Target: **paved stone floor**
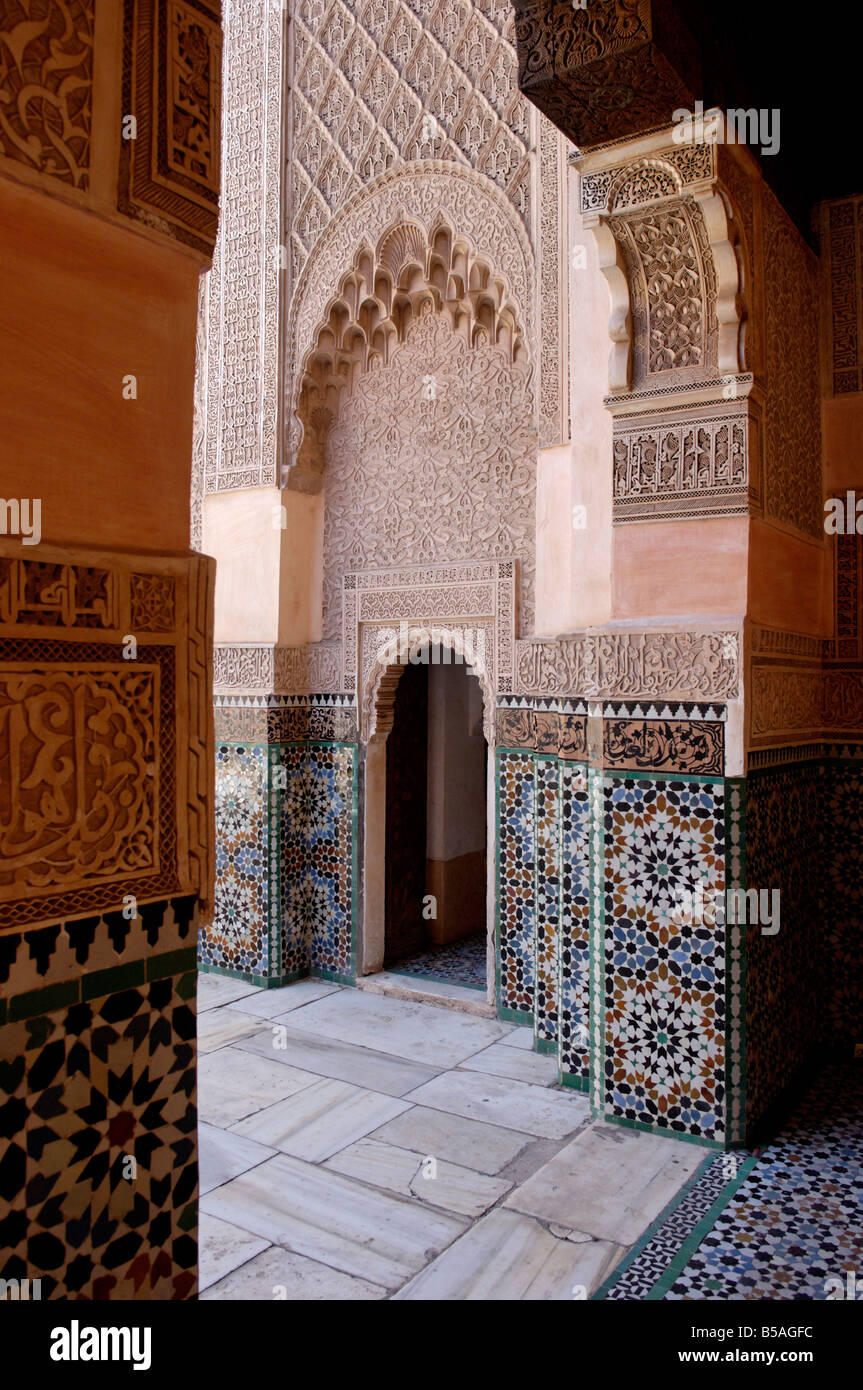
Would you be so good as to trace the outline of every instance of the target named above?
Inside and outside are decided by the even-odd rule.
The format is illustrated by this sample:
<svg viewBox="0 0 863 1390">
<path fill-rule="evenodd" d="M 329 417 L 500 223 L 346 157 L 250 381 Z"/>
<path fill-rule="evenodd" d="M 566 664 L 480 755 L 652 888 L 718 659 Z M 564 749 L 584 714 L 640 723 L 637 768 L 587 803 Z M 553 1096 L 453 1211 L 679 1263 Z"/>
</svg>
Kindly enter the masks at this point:
<svg viewBox="0 0 863 1390">
<path fill-rule="evenodd" d="M 557 1086 L 555 1059 L 533 1053 L 528 1030 L 450 1008 L 308 980 L 271 992 L 206 974 L 199 979 L 200 1288 L 204 1299 L 572 1299 L 591 1295 L 705 1162 L 704 1149 L 591 1122 L 586 1096 Z"/>
</svg>

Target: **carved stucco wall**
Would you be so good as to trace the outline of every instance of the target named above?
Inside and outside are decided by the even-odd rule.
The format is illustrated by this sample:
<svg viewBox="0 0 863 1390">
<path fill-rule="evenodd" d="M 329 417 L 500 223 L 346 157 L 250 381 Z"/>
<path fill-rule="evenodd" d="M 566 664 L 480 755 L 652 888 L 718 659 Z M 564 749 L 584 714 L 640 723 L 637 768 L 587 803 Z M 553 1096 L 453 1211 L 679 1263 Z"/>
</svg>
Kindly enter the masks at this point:
<svg viewBox="0 0 863 1390">
<path fill-rule="evenodd" d="M 336 268 L 344 273 L 358 244 L 354 225 L 357 196 L 400 170 L 417 174 L 412 187 L 405 186 L 405 215 L 414 218 L 437 200 L 459 235 L 473 233 L 472 208 L 481 200 L 483 240 L 494 247 L 508 218 L 518 219 L 528 252 L 520 305 L 536 367 L 535 403 L 541 444 L 557 444 L 568 437 L 565 244 L 566 141 L 518 92 L 512 8 L 507 0 L 357 0 L 303 0 L 295 7 L 280 7 L 265 0 L 230 0 L 225 17 L 223 196 L 218 244 L 202 307 L 192 513 L 199 517 L 204 493 L 278 483 L 280 462 L 290 468 L 296 457 L 290 405 L 315 324 L 303 326 L 303 284 L 327 276 L 320 249 L 335 246 Z M 458 208 L 449 209 L 446 172 L 463 174 Z M 375 209 L 369 204 L 361 231 L 375 241 Z M 200 523 L 193 521 L 193 538 L 200 540 Z"/>
<path fill-rule="evenodd" d="M 341 581 L 345 571 L 393 565 L 518 556 L 522 572 L 520 614 L 522 627 L 531 627 L 533 598 L 536 441 L 532 423 L 530 371 L 523 363 L 512 363 L 500 348 L 489 343 L 470 348 L 443 315 L 428 312 L 414 321 L 388 363 L 362 377 L 343 409 L 327 445 L 324 545 L 324 638 L 341 635 Z"/>
</svg>

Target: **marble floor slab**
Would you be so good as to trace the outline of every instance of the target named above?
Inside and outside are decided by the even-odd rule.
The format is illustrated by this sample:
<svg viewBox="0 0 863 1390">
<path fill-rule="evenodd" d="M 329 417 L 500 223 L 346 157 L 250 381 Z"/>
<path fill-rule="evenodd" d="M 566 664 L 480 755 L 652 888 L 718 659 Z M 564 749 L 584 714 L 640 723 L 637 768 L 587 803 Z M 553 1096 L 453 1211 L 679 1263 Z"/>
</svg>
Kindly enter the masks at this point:
<svg viewBox="0 0 863 1390">
<path fill-rule="evenodd" d="M 197 979 L 197 1011 L 199 1015 L 208 1010 L 245 998 L 249 999 L 267 992 L 259 987 L 243 981 L 206 973 L 199 973 Z"/>
<path fill-rule="evenodd" d="M 275 1149 L 235 1134 L 229 1131 L 199 1121 L 199 1192 L 203 1194 L 221 1185 L 274 1155 Z"/>
<path fill-rule="evenodd" d="M 212 1124 L 229 1127 L 249 1115 L 320 1081 L 319 1075 L 258 1056 L 251 1065 L 249 1054 L 230 1045 L 199 1057 L 198 1094 L 199 1112 Z"/>
<path fill-rule="evenodd" d="M 422 1153 L 435 1155 L 440 1159 L 473 1169 L 481 1173 L 494 1175 L 512 1161 L 534 1139 L 531 1135 L 417 1104 L 373 1133 L 371 1137 Z"/>
<path fill-rule="evenodd" d="M 556 1085 L 558 1081 L 558 1061 L 555 1056 L 507 1046 L 505 1039 L 492 1045 L 461 1063 L 463 1069 L 504 1077 L 546 1087 Z"/>
<path fill-rule="evenodd" d="M 408 1102 L 336 1080 L 320 1080 L 314 1085 L 253 1115 L 233 1126 L 232 1133 L 311 1162 L 323 1162 L 344 1147 L 374 1130 L 409 1108 Z"/>
<path fill-rule="evenodd" d="M 504 1209 L 496 1209 L 478 1222 L 394 1296 L 398 1300 L 471 1301 L 561 1301 L 584 1300 L 607 1277 L 622 1253 L 615 1245 L 573 1233 L 573 1239 L 553 1235 L 537 1221 Z"/>
<path fill-rule="evenodd" d="M 292 1012 L 328 995 L 339 992 L 340 986 L 323 980 L 305 979 L 279 989 L 262 990 L 255 995 L 236 1000 L 234 1007 L 238 1010 L 263 1018 L 275 1020 L 289 1017 Z"/>
<path fill-rule="evenodd" d="M 516 1026 L 501 1040 L 501 1044 L 510 1047 L 525 1051 L 533 1051 L 534 1043 L 533 1029 L 523 1026 Z"/>
<path fill-rule="evenodd" d="M 198 1278 L 199 1294 L 270 1247 L 267 1240 L 202 1212 L 199 1216 L 198 1232 L 199 1250 L 199 1265 Z"/>
<path fill-rule="evenodd" d="M 410 1093 L 408 1098 L 416 1103 L 525 1132 L 538 1137 L 564 1139 L 589 1120 L 589 1103 L 585 1097 L 571 1091 L 549 1089 L 506 1078 L 459 1070 L 444 1073 Z"/>
<path fill-rule="evenodd" d="M 321 1076 L 345 1081 L 392 1096 L 401 1096 L 438 1074 L 436 1069 L 399 1057 L 300 1031 L 288 1025 L 279 1025 L 285 1030 L 276 1040 L 270 1029 L 242 1041 L 238 1045 L 242 1050 L 296 1069 L 311 1071 Z M 278 1048 L 273 1046 L 274 1040 L 279 1042 Z"/>
<path fill-rule="evenodd" d="M 326 1162 L 328 1168 L 406 1197 L 414 1197 L 462 1215 L 477 1218 L 509 1191 L 511 1182 L 478 1173 L 474 1170 L 438 1160 L 432 1155 L 425 1155 L 378 1140 L 366 1138 L 343 1149 Z"/>
<path fill-rule="evenodd" d="M 402 1200 L 315 1165 L 281 1154 L 201 1198 L 201 1210 L 342 1272 L 395 1290 L 466 1230 L 466 1220 L 434 1210 L 424 1203 Z"/>
<path fill-rule="evenodd" d="M 302 1009 L 292 1021 L 292 1027 L 425 1064 L 440 1069 L 454 1066 L 501 1038 L 509 1031 L 509 1025 L 431 1004 L 376 995 L 363 991 L 344 990 L 338 995 L 317 1001 Z"/>
<path fill-rule="evenodd" d="M 198 1022 L 198 1053 L 212 1052 L 238 1040 L 249 1038 L 261 1032 L 262 1026 L 266 1027 L 265 1021 L 237 1011 L 229 1006 L 223 1006 L 205 1012 Z"/>
<path fill-rule="evenodd" d="M 611 1126 L 588 1128 L 562 1150 L 506 1199 L 505 1205 L 542 1220 L 558 1222 L 624 1246 L 634 1243 L 705 1159 L 703 1147 Z"/>
<path fill-rule="evenodd" d="M 283 1301 L 367 1301 L 387 1298 L 387 1288 L 347 1274 L 316 1261 L 276 1246 L 271 1246 L 204 1291 L 201 1296 L 204 1300 Z"/>
</svg>

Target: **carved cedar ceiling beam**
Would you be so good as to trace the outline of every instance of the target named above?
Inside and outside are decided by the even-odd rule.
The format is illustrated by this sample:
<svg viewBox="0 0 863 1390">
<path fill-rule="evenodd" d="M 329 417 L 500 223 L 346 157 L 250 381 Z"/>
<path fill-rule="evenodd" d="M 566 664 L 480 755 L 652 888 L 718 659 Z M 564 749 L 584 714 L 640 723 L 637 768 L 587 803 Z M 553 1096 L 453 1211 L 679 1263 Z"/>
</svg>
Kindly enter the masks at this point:
<svg viewBox="0 0 863 1390">
<path fill-rule="evenodd" d="M 700 47 L 676 0 L 590 0 L 582 9 L 569 0 L 514 0 L 520 90 L 570 139 L 581 149 L 637 135 L 668 123 L 675 108 L 692 108 L 695 98 L 705 96 L 705 80 Z"/>
</svg>

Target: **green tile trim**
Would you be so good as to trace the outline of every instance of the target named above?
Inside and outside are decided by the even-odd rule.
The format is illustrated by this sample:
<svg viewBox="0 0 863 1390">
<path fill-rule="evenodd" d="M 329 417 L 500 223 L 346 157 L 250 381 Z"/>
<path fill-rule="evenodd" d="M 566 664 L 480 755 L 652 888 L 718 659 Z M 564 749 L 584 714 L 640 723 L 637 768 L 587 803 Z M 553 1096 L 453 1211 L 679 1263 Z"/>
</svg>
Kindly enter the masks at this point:
<svg viewBox="0 0 863 1390">
<path fill-rule="evenodd" d="M 196 948 L 190 947 L 180 949 L 157 956 L 148 958 L 146 962 L 146 977 L 148 981 L 152 981 L 162 979 L 172 975 L 184 974 L 194 969 L 196 964 Z"/>
<path fill-rule="evenodd" d="M 690 1177 L 666 1205 L 608 1277 L 592 1294 L 590 1301 L 599 1301 L 605 1298 L 608 1292 L 628 1269 L 661 1227 L 673 1214 L 690 1193 L 715 1160 L 714 1155 L 708 1155 Z"/>
<path fill-rule="evenodd" d="M 758 1161 L 757 1156 L 752 1156 L 740 1166 L 735 1178 L 730 1181 L 726 1188 L 698 1225 L 690 1232 L 679 1251 L 673 1258 L 657 1282 L 645 1297 L 645 1301 L 657 1301 L 663 1298 L 705 1238 L 709 1234 L 723 1210 L 733 1198 Z"/>
<path fill-rule="evenodd" d="M 199 974 L 210 974 L 251 984 L 258 987 L 267 987 L 271 982 L 269 977 L 244 972 L 198 960 L 196 968 Z M 274 985 L 279 982 L 273 981 Z"/>
<path fill-rule="evenodd" d="M 533 1011 L 518 1011 L 498 1004 L 497 1012 L 497 1016 L 501 1021 L 513 1023 L 526 1026 L 533 1028 L 534 1024 L 534 1016 Z"/>
<path fill-rule="evenodd" d="M 320 979 L 350 987 L 356 987 L 356 981 L 355 977 L 350 976 L 322 968 L 316 968 L 311 971 L 308 977 Z"/>
<path fill-rule="evenodd" d="M 60 1009 L 82 1002 L 86 1002 L 161 979 L 176 976 L 187 977 L 196 970 L 196 947 L 187 947 L 96 971 L 86 972 L 76 978 L 13 995 L 2 1001 L 0 1021 L 9 1023 L 36 1019 Z"/>
<path fill-rule="evenodd" d="M 559 1071 L 559 1085 L 577 1090 L 587 1094 L 589 1091 L 590 1083 L 589 1078 L 573 1073 L 568 1073 Z"/>
<path fill-rule="evenodd" d="M 126 989 L 144 984 L 146 979 L 146 966 L 143 959 L 88 974 L 81 979 L 81 999 L 85 1001 L 108 995 Z"/>
<path fill-rule="evenodd" d="M 535 1036 L 534 1041 L 534 1051 L 539 1054 L 548 1055 L 556 1055 L 559 1049 L 559 1044 L 557 1039 L 546 1039 Z"/>
</svg>

